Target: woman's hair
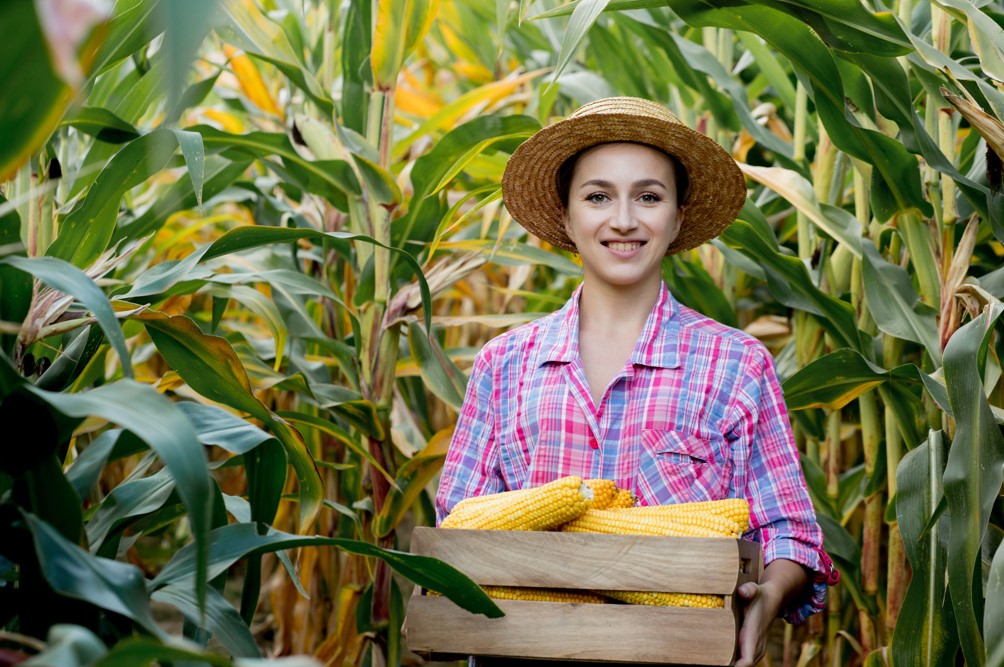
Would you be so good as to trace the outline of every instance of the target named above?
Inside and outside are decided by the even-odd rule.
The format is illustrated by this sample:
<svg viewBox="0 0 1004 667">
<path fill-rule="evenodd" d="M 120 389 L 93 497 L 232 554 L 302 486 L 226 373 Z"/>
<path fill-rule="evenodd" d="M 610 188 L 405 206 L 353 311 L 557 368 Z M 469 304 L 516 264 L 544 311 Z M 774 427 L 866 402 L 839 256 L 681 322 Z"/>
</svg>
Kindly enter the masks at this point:
<svg viewBox="0 0 1004 667">
<path fill-rule="evenodd" d="M 598 144 L 588 147 L 576 153 L 564 161 L 556 173 L 556 185 L 558 194 L 563 207 L 567 209 L 572 178 L 577 161 L 584 152 L 603 144 Z M 690 180 L 686 169 L 676 157 L 656 147 L 648 146 L 666 156 L 669 160 L 673 167 L 677 201 L 677 206 L 684 206 L 690 194 Z"/>
</svg>

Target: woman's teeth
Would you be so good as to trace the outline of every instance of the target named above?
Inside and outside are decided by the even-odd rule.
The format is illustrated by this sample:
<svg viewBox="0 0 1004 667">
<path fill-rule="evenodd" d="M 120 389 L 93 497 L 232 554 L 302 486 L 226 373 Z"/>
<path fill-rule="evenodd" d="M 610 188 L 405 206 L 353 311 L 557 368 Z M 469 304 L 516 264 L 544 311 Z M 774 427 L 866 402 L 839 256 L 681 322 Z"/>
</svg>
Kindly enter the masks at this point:
<svg viewBox="0 0 1004 667">
<path fill-rule="evenodd" d="M 618 251 L 631 251 L 640 248 L 641 244 L 640 242 L 611 242 L 606 245 L 611 249 Z"/>
</svg>

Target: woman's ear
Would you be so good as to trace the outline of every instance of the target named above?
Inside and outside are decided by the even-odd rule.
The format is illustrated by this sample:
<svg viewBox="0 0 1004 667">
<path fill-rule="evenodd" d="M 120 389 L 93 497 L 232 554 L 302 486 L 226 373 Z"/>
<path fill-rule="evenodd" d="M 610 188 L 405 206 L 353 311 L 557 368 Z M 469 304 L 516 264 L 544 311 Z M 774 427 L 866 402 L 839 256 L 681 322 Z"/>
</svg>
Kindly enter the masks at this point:
<svg viewBox="0 0 1004 667">
<path fill-rule="evenodd" d="M 567 208 L 562 210 L 562 226 L 565 233 L 567 237 L 571 240 L 573 245 L 575 245 L 575 240 L 572 233 L 572 227 L 571 229 L 570 219 Z"/>
</svg>

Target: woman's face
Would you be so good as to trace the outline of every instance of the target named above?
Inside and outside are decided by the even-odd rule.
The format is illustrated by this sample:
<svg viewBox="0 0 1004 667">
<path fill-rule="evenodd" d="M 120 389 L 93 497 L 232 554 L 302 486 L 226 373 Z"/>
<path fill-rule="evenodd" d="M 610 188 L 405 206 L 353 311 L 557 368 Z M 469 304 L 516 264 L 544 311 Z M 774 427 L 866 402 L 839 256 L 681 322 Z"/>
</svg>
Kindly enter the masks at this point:
<svg viewBox="0 0 1004 667">
<path fill-rule="evenodd" d="M 661 277 L 661 262 L 670 244 L 677 236 L 682 217 L 678 204 L 673 163 L 663 152 L 647 146 L 631 143 L 612 143 L 594 147 L 581 154 L 572 175 L 564 228 L 581 256 L 586 282 L 599 282 L 620 288 L 657 284 Z"/>
</svg>

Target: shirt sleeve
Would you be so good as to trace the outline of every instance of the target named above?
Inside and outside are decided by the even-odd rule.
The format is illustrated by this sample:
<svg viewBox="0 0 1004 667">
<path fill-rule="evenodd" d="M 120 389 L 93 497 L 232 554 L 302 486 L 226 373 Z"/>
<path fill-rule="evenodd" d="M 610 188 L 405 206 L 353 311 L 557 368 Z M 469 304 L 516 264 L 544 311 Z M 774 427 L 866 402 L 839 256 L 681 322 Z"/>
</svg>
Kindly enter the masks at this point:
<svg viewBox="0 0 1004 667">
<path fill-rule="evenodd" d="M 438 526 L 456 503 L 468 497 L 490 494 L 505 490 L 500 470 L 500 461 L 498 445 L 495 435 L 495 406 L 492 369 L 489 348 L 485 347 L 476 356 L 467 387 L 465 396 L 441 475 L 436 500 L 436 520 Z"/>
<path fill-rule="evenodd" d="M 739 438 L 750 453 L 745 493 L 751 509 L 750 526 L 754 539 L 758 539 L 763 545 L 765 566 L 777 559 L 782 558 L 801 564 L 810 570 L 810 584 L 801 597 L 781 612 L 781 617 L 794 625 L 825 608 L 827 587 L 839 581 L 839 575 L 822 546 L 823 538 L 805 483 L 773 359 L 765 349 L 757 347 L 752 350 L 752 367 L 746 377 L 750 378 L 741 394 L 748 409 L 744 410 L 746 422 L 740 426 Z"/>
</svg>

